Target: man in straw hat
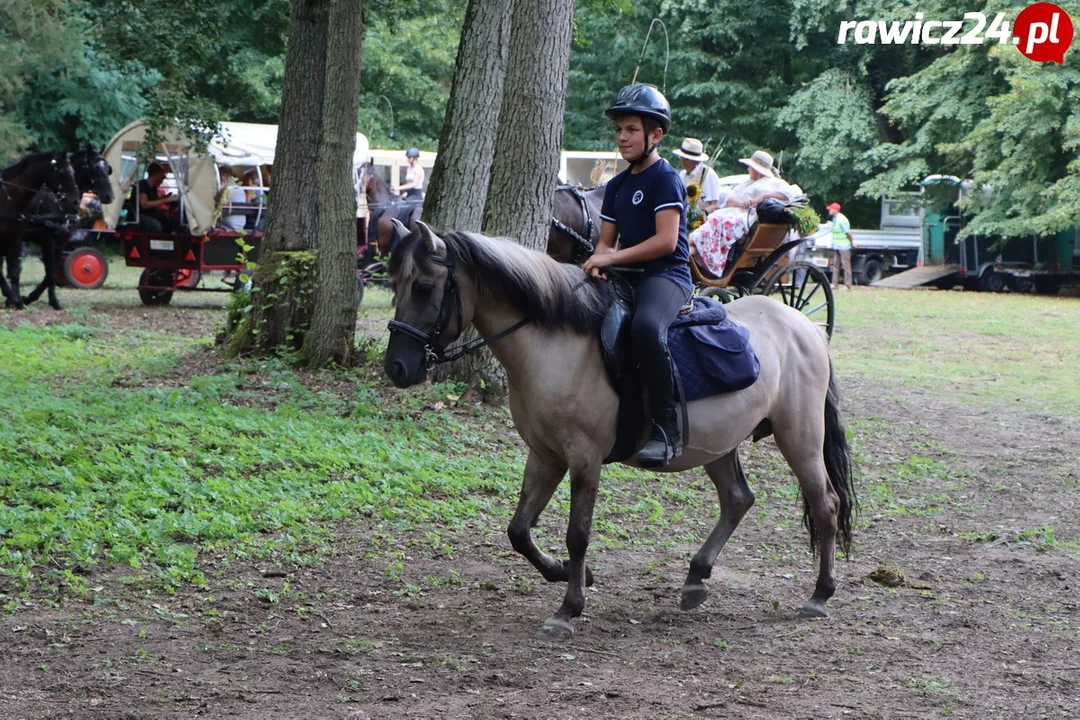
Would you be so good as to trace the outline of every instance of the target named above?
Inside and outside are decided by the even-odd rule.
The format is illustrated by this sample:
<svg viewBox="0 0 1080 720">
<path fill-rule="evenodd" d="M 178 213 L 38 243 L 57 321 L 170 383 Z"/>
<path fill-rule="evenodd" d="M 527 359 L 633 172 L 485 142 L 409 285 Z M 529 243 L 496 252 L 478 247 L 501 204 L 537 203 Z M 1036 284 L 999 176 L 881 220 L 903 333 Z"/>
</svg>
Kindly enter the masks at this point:
<svg viewBox="0 0 1080 720">
<path fill-rule="evenodd" d="M 697 183 L 701 191 L 696 207 L 708 213 L 720 208 L 720 180 L 716 172 L 706 164 L 710 157 L 704 151 L 703 143 L 698 138 L 685 138 L 680 148 L 673 150 L 673 154 L 680 158 L 682 169 L 678 175 L 686 188 L 692 183 Z"/>
</svg>

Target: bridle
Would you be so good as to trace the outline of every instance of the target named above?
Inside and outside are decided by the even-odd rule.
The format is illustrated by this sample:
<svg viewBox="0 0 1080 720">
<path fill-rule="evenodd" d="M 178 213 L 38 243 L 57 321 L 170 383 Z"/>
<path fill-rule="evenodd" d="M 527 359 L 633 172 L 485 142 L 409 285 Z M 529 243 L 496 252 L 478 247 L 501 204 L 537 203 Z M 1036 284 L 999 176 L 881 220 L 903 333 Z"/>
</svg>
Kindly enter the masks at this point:
<svg viewBox="0 0 1080 720">
<path fill-rule="evenodd" d="M 584 236 L 552 215 L 551 224 L 554 228 L 570 237 L 575 243 L 571 256 L 571 263 L 581 266 L 594 252 L 595 246 L 592 240 L 595 227 L 584 194 L 574 186 L 560 186 L 556 188 L 556 192 L 569 192 L 578 200 L 583 217 L 584 227 Z"/>
<path fill-rule="evenodd" d="M 477 338 L 450 348 L 439 347 L 439 339 L 449 326 L 452 313 L 456 314 L 458 333 L 463 330 L 463 311 L 459 286 L 455 273 L 456 266 L 451 249 L 447 244 L 445 257 L 434 256 L 429 258 L 434 262 L 447 268 L 447 273 L 442 300 L 439 312 L 432 330 L 428 333 L 410 325 L 392 319 L 388 324 L 389 333 L 399 332 L 423 344 L 425 355 L 425 363 L 428 370 L 437 365 L 453 361 L 477 351 L 483 347 L 490 345 L 530 323 L 533 319 L 526 317 L 489 339 Z M 453 309 L 447 300 L 452 299 Z"/>
</svg>

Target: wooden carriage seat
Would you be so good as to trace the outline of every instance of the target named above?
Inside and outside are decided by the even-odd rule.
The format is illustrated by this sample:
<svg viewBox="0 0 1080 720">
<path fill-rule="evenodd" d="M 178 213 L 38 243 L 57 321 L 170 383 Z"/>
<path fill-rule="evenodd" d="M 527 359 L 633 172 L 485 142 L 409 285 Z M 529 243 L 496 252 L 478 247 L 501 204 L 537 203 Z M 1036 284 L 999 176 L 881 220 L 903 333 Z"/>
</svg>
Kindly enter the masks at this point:
<svg viewBox="0 0 1080 720">
<path fill-rule="evenodd" d="M 691 257 L 691 269 L 697 280 L 708 285 L 719 283 L 723 284 L 740 267 L 750 267 L 756 264 L 758 260 L 765 257 L 782 244 L 791 228 L 786 224 L 775 224 L 755 222 L 744 236 L 735 242 L 731 249 L 723 277 L 717 277 L 702 263 L 698 263 Z"/>
</svg>

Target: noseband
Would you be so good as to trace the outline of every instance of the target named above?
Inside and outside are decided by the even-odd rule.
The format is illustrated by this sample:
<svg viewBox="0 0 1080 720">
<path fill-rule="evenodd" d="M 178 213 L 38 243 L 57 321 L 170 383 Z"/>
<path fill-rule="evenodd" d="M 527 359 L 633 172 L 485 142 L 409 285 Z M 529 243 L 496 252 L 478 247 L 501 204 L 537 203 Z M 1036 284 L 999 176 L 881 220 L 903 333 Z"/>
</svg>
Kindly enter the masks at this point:
<svg viewBox="0 0 1080 720">
<path fill-rule="evenodd" d="M 571 255 L 571 263 L 580 266 L 594 253 L 595 246 L 592 240 L 595 228 L 584 194 L 575 186 L 561 186 L 556 188 L 556 192 L 569 192 L 577 199 L 582 213 L 584 229 L 583 235 L 555 217 L 551 216 L 551 225 L 557 230 L 567 235 L 575 242 Z"/>
<path fill-rule="evenodd" d="M 442 302 L 435 325 L 429 334 L 408 324 L 393 320 L 388 323 L 388 328 L 391 333 L 398 331 L 423 343 L 426 357 L 427 369 L 437 364 L 447 362 L 455 358 L 447 358 L 443 349 L 439 347 L 438 340 L 449 325 L 452 310 L 447 298 L 452 298 L 457 318 L 459 330 L 462 324 L 463 314 L 453 258 L 447 246 L 447 257 L 431 257 L 432 261 L 447 267 L 447 273 Z"/>
<path fill-rule="evenodd" d="M 420 342 L 424 346 L 426 366 L 428 370 L 437 365 L 457 360 L 499 340 L 530 323 L 532 319 L 527 317 L 495 335 L 488 340 L 478 338 L 461 344 L 451 349 L 442 349 L 438 343 L 439 339 L 449 326 L 451 313 L 456 311 L 458 332 L 463 331 L 463 312 L 459 287 L 456 276 L 454 259 L 449 245 L 446 246 L 446 257 L 432 256 L 430 260 L 447 268 L 447 273 L 441 307 L 434 326 L 429 334 L 408 324 L 393 320 L 388 323 L 390 333 L 399 332 Z M 453 299 L 453 310 L 449 301 L 449 297 Z"/>
</svg>

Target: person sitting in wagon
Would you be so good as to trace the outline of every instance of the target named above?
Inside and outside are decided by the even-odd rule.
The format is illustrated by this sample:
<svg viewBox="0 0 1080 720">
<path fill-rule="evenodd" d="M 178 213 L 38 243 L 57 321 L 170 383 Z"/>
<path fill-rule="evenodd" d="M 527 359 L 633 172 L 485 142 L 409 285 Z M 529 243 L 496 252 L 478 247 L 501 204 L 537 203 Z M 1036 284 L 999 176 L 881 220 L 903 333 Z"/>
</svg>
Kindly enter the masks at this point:
<svg viewBox="0 0 1080 720">
<path fill-rule="evenodd" d="M 747 166 L 750 179 L 735 187 L 719 209 L 709 214 L 704 223 L 689 235 L 690 250 L 695 260 L 714 276 L 723 277 L 731 247 L 740 239 L 744 237 L 756 220 L 755 207 L 764 200 L 774 198 L 789 204 L 798 193 L 792 186 L 780 178 L 770 154 L 762 150 L 757 150 L 748 158 L 740 159 L 740 163 Z"/>
</svg>

